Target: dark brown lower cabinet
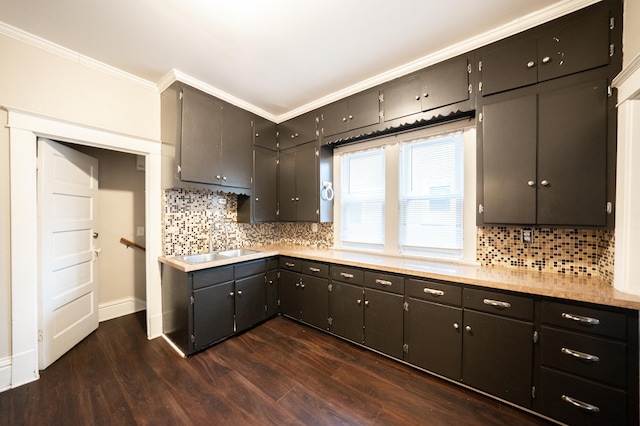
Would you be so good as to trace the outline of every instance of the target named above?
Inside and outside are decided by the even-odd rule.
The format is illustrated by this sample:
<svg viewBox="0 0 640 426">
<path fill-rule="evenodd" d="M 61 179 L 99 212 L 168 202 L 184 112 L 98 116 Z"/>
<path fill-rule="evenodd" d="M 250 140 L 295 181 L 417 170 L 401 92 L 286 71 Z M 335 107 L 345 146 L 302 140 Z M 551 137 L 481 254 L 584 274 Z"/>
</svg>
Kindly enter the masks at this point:
<svg viewBox="0 0 640 426">
<path fill-rule="evenodd" d="M 267 299 L 266 306 L 266 317 L 270 318 L 278 314 L 278 284 L 277 269 L 267 271 L 266 276 L 265 285 L 266 283 L 266 295 Z"/>
<path fill-rule="evenodd" d="M 406 358 L 408 362 L 443 376 L 456 380 L 460 380 L 462 376 L 462 308 L 444 305 L 408 297 L 409 309 L 407 313 L 406 330 L 407 353 Z"/>
<path fill-rule="evenodd" d="M 366 288 L 364 292 L 364 344 L 368 347 L 399 359 L 403 359 L 403 296 L 399 294 L 395 294 L 374 289 Z"/>
<path fill-rule="evenodd" d="M 262 321 L 265 317 L 265 304 L 266 296 L 264 283 L 265 281 L 265 273 L 237 280 L 235 281 L 235 293 L 234 298 L 235 302 L 236 328 L 237 332 L 243 331 Z"/>
<path fill-rule="evenodd" d="M 465 309 L 464 314 L 464 322 L 462 380 L 466 384 L 527 408 L 531 407 L 533 379 L 533 343 L 534 327 L 533 323 Z"/>
<path fill-rule="evenodd" d="M 331 282 L 332 287 L 329 298 L 331 324 L 330 331 L 335 334 L 343 337 L 354 342 L 362 344 L 364 341 L 364 333 L 363 324 L 364 313 L 363 309 L 364 291 L 362 286 L 348 284 L 336 281 Z"/>
<path fill-rule="evenodd" d="M 197 351 L 215 342 L 231 335 L 234 331 L 234 282 L 230 281 L 195 290 L 193 293 L 193 350 Z"/>
<path fill-rule="evenodd" d="M 328 327 L 328 304 L 329 302 L 328 279 L 324 278 L 311 276 L 287 270 L 281 270 L 279 279 L 280 303 L 280 309 L 281 313 L 309 324 L 326 330 Z"/>
</svg>

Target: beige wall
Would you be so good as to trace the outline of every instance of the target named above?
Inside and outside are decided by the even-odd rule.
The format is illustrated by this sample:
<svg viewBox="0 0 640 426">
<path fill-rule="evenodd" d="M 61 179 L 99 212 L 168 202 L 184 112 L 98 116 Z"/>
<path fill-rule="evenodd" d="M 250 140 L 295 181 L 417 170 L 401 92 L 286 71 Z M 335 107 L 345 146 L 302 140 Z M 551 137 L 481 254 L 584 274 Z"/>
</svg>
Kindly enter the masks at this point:
<svg viewBox="0 0 640 426">
<path fill-rule="evenodd" d="M 28 44 L 0 34 L 0 105 L 18 108 L 57 118 L 141 137 L 160 140 L 160 97 L 157 91 L 84 65 L 76 61 L 64 58 Z M 8 131 L 4 126 L 7 121 L 6 111 L 0 111 L 0 236 L 0 334 L 0 360 L 9 356 L 11 344 L 10 279 L 10 259 L 9 174 L 9 150 Z"/>
<path fill-rule="evenodd" d="M 640 28 L 638 28 L 638 24 L 640 21 L 640 0 L 625 0 L 624 9 L 623 45 L 623 68 L 627 67 L 636 56 L 640 54 Z"/>
</svg>

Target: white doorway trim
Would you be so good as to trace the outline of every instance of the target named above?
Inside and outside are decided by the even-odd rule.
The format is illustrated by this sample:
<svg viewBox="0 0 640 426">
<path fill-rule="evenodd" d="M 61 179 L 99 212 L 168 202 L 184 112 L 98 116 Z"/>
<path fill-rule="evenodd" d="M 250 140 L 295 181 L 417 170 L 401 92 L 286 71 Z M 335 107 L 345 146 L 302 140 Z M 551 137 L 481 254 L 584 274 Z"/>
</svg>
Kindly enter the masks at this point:
<svg viewBox="0 0 640 426">
<path fill-rule="evenodd" d="M 37 215 L 36 142 L 39 137 L 145 156 L 145 228 L 151 232 L 146 232 L 146 261 L 147 337 L 151 339 L 162 335 L 162 324 L 160 268 L 157 258 L 162 254 L 161 237 L 161 142 L 128 135 L 58 119 L 10 107 L 4 106 L 8 113 L 10 170 L 11 274 L 11 388 L 39 379 L 37 345 L 38 303 L 37 284 Z"/>
</svg>

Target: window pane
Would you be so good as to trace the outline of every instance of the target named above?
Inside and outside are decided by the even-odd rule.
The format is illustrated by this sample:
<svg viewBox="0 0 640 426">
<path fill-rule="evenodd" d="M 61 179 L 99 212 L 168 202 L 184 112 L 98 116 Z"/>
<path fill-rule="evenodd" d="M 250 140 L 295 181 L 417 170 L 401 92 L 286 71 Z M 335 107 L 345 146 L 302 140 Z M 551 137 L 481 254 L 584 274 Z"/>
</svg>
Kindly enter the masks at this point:
<svg viewBox="0 0 640 426">
<path fill-rule="evenodd" d="M 409 142 L 401 145 L 400 184 L 400 246 L 402 253 L 427 255 L 439 257 L 458 258 L 462 257 L 463 169 L 463 154 L 462 133 L 429 139 Z"/>
<path fill-rule="evenodd" d="M 342 242 L 344 247 L 356 247 L 374 250 L 382 250 L 384 243 L 385 175 L 384 148 L 379 148 L 371 151 L 349 153 L 342 156 L 341 210 L 342 224 Z"/>
</svg>

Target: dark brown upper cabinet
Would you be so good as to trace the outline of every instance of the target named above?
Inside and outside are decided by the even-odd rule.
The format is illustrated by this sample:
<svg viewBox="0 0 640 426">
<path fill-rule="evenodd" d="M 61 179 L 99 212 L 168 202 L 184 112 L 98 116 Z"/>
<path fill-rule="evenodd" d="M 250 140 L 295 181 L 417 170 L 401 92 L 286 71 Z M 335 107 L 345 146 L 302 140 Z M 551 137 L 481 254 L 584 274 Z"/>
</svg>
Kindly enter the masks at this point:
<svg viewBox="0 0 640 426">
<path fill-rule="evenodd" d="M 602 2 L 542 27 L 538 30 L 528 32 L 497 43 L 481 50 L 479 68 L 481 72 L 480 93 L 485 96 L 599 67 L 608 65 L 618 46 L 610 44 L 610 32 L 615 25 L 615 21 L 610 19 L 609 2 Z"/>
<path fill-rule="evenodd" d="M 278 141 L 280 149 L 287 149 L 313 141 L 317 140 L 318 137 L 317 126 L 318 121 L 317 110 L 312 111 L 286 121 L 278 125 Z"/>
<path fill-rule="evenodd" d="M 389 121 L 464 101 L 470 99 L 470 78 L 471 68 L 466 55 L 440 63 L 408 76 L 400 78 L 386 85 L 383 90 L 383 100 L 384 120 Z"/>
<path fill-rule="evenodd" d="M 275 151 L 277 150 L 277 125 L 274 123 L 268 120 L 258 116 L 254 116 L 254 137 L 253 141 L 254 145 L 269 149 Z"/>
<path fill-rule="evenodd" d="M 380 120 L 379 100 L 380 96 L 378 89 L 374 89 L 359 93 L 337 102 L 331 104 L 320 109 L 320 116 L 321 136 L 325 139 L 332 136 L 352 130 L 378 124 Z"/>
<path fill-rule="evenodd" d="M 482 118 L 479 128 L 480 144 L 479 165 L 482 172 L 478 178 L 479 217 L 478 224 L 523 224 L 606 227 L 611 203 L 607 198 L 608 136 L 607 126 L 608 106 L 607 84 L 604 79 L 584 82 L 572 86 L 532 93 L 526 96 L 508 97 L 485 105 L 482 110 Z"/>
</svg>

